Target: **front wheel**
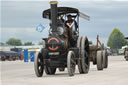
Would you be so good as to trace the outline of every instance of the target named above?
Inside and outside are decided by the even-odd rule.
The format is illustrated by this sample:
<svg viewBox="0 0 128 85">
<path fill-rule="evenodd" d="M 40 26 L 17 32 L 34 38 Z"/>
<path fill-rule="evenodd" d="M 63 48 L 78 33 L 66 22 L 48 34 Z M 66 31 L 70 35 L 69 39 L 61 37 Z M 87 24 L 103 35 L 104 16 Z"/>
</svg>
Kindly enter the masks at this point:
<svg viewBox="0 0 128 85">
<path fill-rule="evenodd" d="M 69 76 L 74 76 L 76 63 L 75 59 L 75 55 L 73 51 L 69 51 L 67 57 L 67 67 Z"/>
<path fill-rule="evenodd" d="M 45 66 L 44 69 L 45 67 L 45 73 L 48 75 L 54 75 L 56 72 L 56 68 L 53 68 Z"/>
<path fill-rule="evenodd" d="M 41 53 L 39 52 L 38 51 L 35 55 L 34 67 L 36 76 L 38 77 L 42 77 L 44 69 L 43 61 L 43 57 Z"/>
</svg>

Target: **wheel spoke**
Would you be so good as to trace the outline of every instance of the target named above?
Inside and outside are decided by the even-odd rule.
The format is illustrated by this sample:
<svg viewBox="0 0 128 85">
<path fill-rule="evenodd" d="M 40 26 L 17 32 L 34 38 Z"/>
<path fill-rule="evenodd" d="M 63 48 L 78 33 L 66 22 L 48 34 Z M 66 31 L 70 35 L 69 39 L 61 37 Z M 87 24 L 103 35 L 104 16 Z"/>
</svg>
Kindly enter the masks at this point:
<svg viewBox="0 0 128 85">
<path fill-rule="evenodd" d="M 41 62 L 38 62 L 38 66 L 41 66 L 42 65 Z"/>
<path fill-rule="evenodd" d="M 86 64 L 85 63 L 85 67 L 88 68 L 88 65 Z"/>
<path fill-rule="evenodd" d="M 74 64 L 76 62 L 72 59 L 71 58 L 71 63 Z"/>
<path fill-rule="evenodd" d="M 89 57 L 85 56 L 85 60 L 89 59 L 87 58 Z"/>
<path fill-rule="evenodd" d="M 88 43 L 87 43 L 84 48 L 86 49 L 86 47 L 90 44 Z"/>
<path fill-rule="evenodd" d="M 38 58 L 38 62 L 41 62 L 40 58 Z"/>
</svg>

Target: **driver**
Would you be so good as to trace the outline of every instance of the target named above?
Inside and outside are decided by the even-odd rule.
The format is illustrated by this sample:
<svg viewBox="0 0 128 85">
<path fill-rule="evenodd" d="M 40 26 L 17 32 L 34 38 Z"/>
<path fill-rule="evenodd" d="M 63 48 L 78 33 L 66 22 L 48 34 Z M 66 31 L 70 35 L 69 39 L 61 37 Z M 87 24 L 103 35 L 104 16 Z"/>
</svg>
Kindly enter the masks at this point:
<svg viewBox="0 0 128 85">
<path fill-rule="evenodd" d="M 74 41 L 75 42 L 77 38 L 77 33 L 76 33 L 78 26 L 76 21 L 75 20 L 74 18 L 73 20 L 71 15 L 68 15 L 67 18 L 68 19 L 65 23 L 65 27 L 67 28 L 67 32 L 69 37 L 68 39 L 71 45 L 74 46 L 75 45 Z M 75 26 L 75 30 L 74 28 L 75 31 L 72 31 L 73 27 L 74 26 Z"/>
<path fill-rule="evenodd" d="M 68 19 L 65 23 L 65 26 L 68 28 L 70 28 L 74 25 L 75 25 L 75 28 L 78 28 L 78 26 L 75 20 L 73 20 L 71 15 L 68 15 L 67 18 Z M 73 23 L 74 23 L 74 24 L 73 24 Z"/>
</svg>

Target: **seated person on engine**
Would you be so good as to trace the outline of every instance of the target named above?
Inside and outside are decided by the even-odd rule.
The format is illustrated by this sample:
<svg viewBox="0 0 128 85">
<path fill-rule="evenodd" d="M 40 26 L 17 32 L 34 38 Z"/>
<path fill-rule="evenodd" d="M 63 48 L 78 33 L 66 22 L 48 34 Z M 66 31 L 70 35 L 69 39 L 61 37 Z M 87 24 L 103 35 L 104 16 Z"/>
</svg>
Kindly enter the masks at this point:
<svg viewBox="0 0 128 85">
<path fill-rule="evenodd" d="M 67 18 L 68 19 L 65 23 L 66 28 L 72 28 L 73 25 L 75 25 L 75 29 L 79 28 L 78 27 L 77 22 L 74 20 L 73 20 L 71 15 L 68 15 Z"/>
</svg>

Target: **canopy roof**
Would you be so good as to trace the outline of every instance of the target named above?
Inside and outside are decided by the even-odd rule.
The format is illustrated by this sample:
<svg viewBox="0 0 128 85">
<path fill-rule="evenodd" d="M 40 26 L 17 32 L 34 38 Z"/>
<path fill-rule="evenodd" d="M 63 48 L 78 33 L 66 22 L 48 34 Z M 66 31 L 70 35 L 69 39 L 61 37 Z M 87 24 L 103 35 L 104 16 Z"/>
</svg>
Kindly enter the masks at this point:
<svg viewBox="0 0 128 85">
<path fill-rule="evenodd" d="M 75 13 L 81 17 L 85 19 L 89 20 L 89 16 L 84 14 L 84 13 L 79 12 L 79 10 L 75 8 L 69 7 L 57 7 L 58 13 L 57 12 L 58 16 L 64 14 Z M 46 9 L 48 10 L 44 10 L 42 16 L 44 17 L 42 18 L 51 19 L 51 9 Z"/>
</svg>

